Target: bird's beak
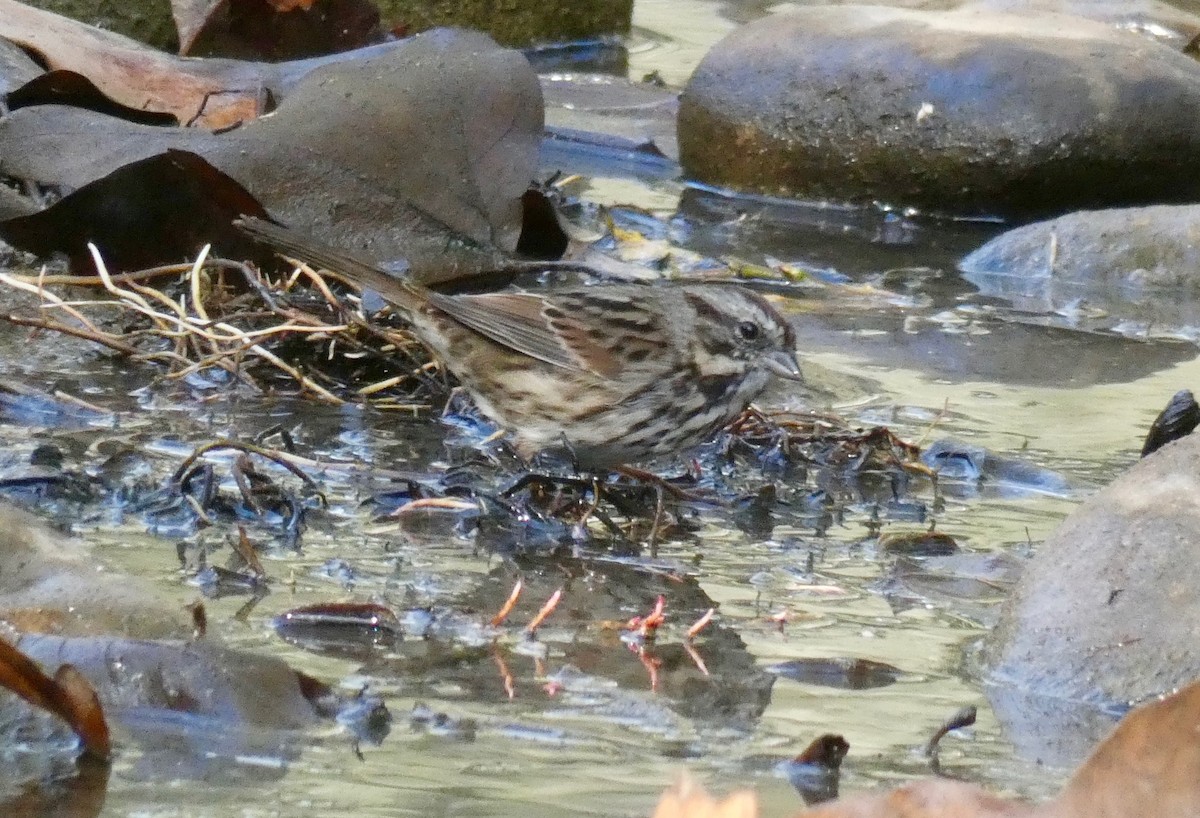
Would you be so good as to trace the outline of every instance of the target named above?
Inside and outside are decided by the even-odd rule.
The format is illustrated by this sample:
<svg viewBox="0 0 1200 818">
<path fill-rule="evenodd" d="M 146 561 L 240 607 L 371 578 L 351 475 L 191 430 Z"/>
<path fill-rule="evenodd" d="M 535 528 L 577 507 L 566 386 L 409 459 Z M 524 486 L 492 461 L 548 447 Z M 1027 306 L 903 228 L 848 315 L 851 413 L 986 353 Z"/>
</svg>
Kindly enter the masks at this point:
<svg viewBox="0 0 1200 818">
<path fill-rule="evenodd" d="M 782 350 L 775 350 L 764 355 L 762 359 L 763 363 L 768 370 L 778 376 L 792 381 L 803 381 L 803 376 L 794 352 Z"/>
</svg>

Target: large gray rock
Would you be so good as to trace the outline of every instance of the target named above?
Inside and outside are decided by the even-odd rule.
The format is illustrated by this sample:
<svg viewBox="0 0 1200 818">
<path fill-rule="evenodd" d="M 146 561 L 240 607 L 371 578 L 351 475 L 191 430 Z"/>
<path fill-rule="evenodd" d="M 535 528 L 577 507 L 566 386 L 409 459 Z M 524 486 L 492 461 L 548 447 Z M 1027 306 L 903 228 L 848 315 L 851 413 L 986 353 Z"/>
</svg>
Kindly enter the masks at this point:
<svg viewBox="0 0 1200 818">
<path fill-rule="evenodd" d="M 1200 478 L 1200 435 L 1192 435 L 1168 445 L 1141 461 L 1075 511 L 1038 550 L 1004 608 L 999 625 L 988 639 L 982 655 L 991 679 L 1005 688 L 1024 690 L 1042 697 L 1106 704 L 1137 701 L 1166 692 L 1200 677 Z"/>
<path fill-rule="evenodd" d="M 1200 65 L 1176 51 L 1136 35 L 1073 16 L 1050 14 L 1019 15 L 972 9 L 924 12 L 873 6 L 827 6 L 765 18 L 739 29 L 712 48 L 695 72 L 680 101 L 679 132 L 682 164 L 690 175 L 707 183 L 822 199 L 887 202 L 952 213 L 1024 215 L 1120 204 L 1195 200 L 1200 191 Z"/>
</svg>

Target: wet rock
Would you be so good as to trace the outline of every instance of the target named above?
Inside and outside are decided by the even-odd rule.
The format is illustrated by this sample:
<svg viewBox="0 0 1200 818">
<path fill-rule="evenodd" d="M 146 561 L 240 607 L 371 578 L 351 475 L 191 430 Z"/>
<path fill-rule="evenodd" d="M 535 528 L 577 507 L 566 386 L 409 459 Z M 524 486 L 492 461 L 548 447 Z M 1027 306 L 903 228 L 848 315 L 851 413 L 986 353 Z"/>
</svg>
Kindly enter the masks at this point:
<svg viewBox="0 0 1200 818">
<path fill-rule="evenodd" d="M 1168 330 L 1195 335 L 1194 328 L 1200 324 L 1200 226 L 1200 205 L 1182 205 L 1111 209 L 1079 212 L 1009 230 L 963 258 L 958 265 L 966 278 L 986 294 L 1007 298 L 1018 309 L 1037 312 L 1062 311 L 1081 306 L 1096 319 L 1157 326 L 1162 333 Z"/>
<path fill-rule="evenodd" d="M 618 77 L 577 72 L 556 72 L 540 75 L 546 111 L 546 135 L 541 148 L 541 173 L 547 176 L 554 171 L 604 177 L 631 177 L 647 179 L 675 178 L 679 171 L 674 159 L 678 155 L 676 133 L 677 93 L 648 83 L 636 83 Z"/>
<path fill-rule="evenodd" d="M 954 213 L 1025 215 L 1115 204 L 1193 200 L 1200 191 L 1200 178 L 1190 166 L 1200 144 L 1200 126 L 1191 114 L 1200 98 L 1200 65 L 1167 47 L 1105 25 L 1065 15 L 1017 15 L 975 10 L 921 12 L 870 6 L 832 6 L 773 16 L 743 27 L 712 48 L 693 75 L 681 99 L 679 121 L 681 160 L 686 172 L 706 183 L 822 199 L 886 202 Z"/>
<path fill-rule="evenodd" d="M 1007 231 L 963 258 L 959 267 L 970 279 L 1008 276 L 1035 280 L 1051 276 L 1063 282 L 1087 282 L 1116 285 L 1133 291 L 1156 287 L 1200 290 L 1200 211 L 1199 205 L 1122 208 L 1077 212 Z"/>
<path fill-rule="evenodd" d="M 1073 513 L 1038 550 L 1004 608 L 999 625 L 988 639 L 982 657 L 993 681 L 1038 695 L 1102 704 L 1136 702 L 1181 686 L 1200 675 L 1200 649 L 1194 636 L 1200 625 L 1200 597 L 1194 592 L 1200 582 L 1195 555 L 1196 530 L 1200 529 L 1200 476 L 1194 467 L 1200 455 L 1200 438 L 1189 436 L 1166 446 L 1141 461 Z"/>
<path fill-rule="evenodd" d="M 940 485 L 954 496 L 970 496 L 981 493 L 985 489 L 994 496 L 1022 496 L 1031 494 L 1068 495 L 1072 489 L 1064 475 L 1026 460 L 999 455 L 980 446 L 945 437 L 930 444 L 921 455 L 922 462 L 938 473 Z"/>
<path fill-rule="evenodd" d="M 1117 721 L 1126 711 L 1126 707 L 1099 708 L 1092 702 L 1069 701 L 1057 696 L 1040 695 L 1034 691 L 1009 684 L 985 684 L 983 690 L 996 717 L 1003 728 L 1005 739 L 1012 744 L 1018 757 L 1053 767 L 1069 768 L 1088 756 L 1112 730 Z"/>
</svg>

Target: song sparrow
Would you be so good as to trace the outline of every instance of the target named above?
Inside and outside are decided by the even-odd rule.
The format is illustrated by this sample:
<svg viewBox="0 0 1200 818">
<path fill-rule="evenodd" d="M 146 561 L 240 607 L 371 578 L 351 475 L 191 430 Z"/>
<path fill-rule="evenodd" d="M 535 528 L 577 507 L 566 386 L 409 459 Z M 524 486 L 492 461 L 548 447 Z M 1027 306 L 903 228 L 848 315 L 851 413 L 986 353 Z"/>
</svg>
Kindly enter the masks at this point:
<svg viewBox="0 0 1200 818">
<path fill-rule="evenodd" d="M 618 285 L 554 289 L 540 293 L 509 291 L 470 295 L 444 295 L 402 279 L 282 226 L 247 216 L 236 222 L 244 232 L 288 255 L 335 272 L 376 292 L 406 314 L 418 336 L 470 393 L 482 413 L 512 434 L 517 449 L 525 458 L 543 450 L 566 454 L 580 468 L 595 469 L 649 459 L 697 445 L 741 413 L 767 386 L 771 374 L 800 380 L 791 325 L 766 299 L 744 288 L 731 285 Z"/>
</svg>

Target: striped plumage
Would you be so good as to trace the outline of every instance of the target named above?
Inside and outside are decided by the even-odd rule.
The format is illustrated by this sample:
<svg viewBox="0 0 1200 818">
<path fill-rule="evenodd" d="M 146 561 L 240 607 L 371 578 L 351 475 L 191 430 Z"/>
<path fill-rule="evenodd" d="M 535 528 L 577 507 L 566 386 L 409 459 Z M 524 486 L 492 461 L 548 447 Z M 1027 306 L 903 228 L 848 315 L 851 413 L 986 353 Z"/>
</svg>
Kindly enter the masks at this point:
<svg viewBox="0 0 1200 818">
<path fill-rule="evenodd" d="M 335 271 L 371 289 L 407 313 L 419 337 L 468 390 L 483 413 L 512 434 L 517 450 L 527 457 L 545 450 L 565 452 L 582 468 L 600 468 L 675 453 L 700 443 L 743 411 L 765 388 L 772 373 L 799 379 L 791 325 L 762 296 L 735 285 L 621 285 L 451 296 L 434 293 L 271 223 L 247 219 L 240 224 L 247 233 L 299 259 Z"/>
</svg>

